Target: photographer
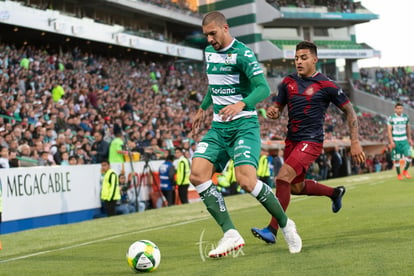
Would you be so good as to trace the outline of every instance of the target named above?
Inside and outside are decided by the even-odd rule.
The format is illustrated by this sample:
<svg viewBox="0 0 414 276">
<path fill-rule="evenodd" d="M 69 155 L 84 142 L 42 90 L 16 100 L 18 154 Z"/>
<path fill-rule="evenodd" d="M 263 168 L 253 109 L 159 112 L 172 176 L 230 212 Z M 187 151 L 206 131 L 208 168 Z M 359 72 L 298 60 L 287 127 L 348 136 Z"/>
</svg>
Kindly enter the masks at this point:
<svg viewBox="0 0 414 276">
<path fill-rule="evenodd" d="M 116 211 L 117 214 L 127 214 L 135 212 L 135 207 L 131 202 L 128 195 L 129 184 L 126 180 L 126 176 L 123 173 L 119 174 L 119 186 L 121 197 L 121 199 L 117 202 Z"/>
</svg>

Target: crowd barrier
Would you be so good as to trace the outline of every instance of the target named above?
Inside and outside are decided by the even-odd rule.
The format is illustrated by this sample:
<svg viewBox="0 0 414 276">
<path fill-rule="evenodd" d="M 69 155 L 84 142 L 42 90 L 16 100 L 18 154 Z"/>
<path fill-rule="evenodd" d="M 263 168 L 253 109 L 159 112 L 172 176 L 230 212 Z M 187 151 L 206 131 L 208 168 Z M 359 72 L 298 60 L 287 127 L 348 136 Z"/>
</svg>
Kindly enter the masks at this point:
<svg viewBox="0 0 414 276">
<path fill-rule="evenodd" d="M 100 199 L 101 167 L 98 163 L 93 165 L 38 167 L 1 169 L 0 182 L 3 209 L 2 214 L 2 223 L 0 223 L 0 234 L 4 234 L 41 227 L 78 222 L 92 219 L 100 213 L 101 204 Z M 149 172 L 149 167 L 156 176 L 159 166 L 164 161 L 151 161 L 150 163 L 140 162 L 132 162 L 115 164 L 111 167 L 118 172 L 124 171 L 127 175 L 132 172 L 141 175 Z"/>
</svg>

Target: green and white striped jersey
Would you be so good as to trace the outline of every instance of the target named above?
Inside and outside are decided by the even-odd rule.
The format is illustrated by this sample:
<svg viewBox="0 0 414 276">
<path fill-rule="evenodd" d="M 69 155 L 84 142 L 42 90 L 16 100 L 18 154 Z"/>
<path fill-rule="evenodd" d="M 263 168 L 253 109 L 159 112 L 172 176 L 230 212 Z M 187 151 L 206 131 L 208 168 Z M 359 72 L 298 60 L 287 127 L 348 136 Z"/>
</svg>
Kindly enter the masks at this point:
<svg viewBox="0 0 414 276">
<path fill-rule="evenodd" d="M 405 114 L 401 114 L 401 116 L 397 116 L 399 115 L 395 114 L 389 116 L 388 119 L 388 125 L 392 125 L 392 135 L 393 141 L 403 141 L 408 140 L 407 134 L 406 129 L 407 131 L 407 126 L 409 122 L 409 117 Z"/>
<path fill-rule="evenodd" d="M 240 101 L 246 97 L 254 90 L 250 81 L 251 77 L 261 74 L 263 74 L 263 70 L 257 60 L 253 51 L 240 41 L 234 39 L 232 43 L 227 48 L 217 51 L 211 46 L 206 47 L 205 52 L 206 69 L 213 106 L 214 114 L 213 121 L 218 122 L 222 122 L 221 116 L 218 115 L 219 111 L 226 106 Z M 257 114 L 255 106 L 245 106 L 245 109 L 231 119 L 234 120 L 242 117 L 257 116 Z"/>
</svg>

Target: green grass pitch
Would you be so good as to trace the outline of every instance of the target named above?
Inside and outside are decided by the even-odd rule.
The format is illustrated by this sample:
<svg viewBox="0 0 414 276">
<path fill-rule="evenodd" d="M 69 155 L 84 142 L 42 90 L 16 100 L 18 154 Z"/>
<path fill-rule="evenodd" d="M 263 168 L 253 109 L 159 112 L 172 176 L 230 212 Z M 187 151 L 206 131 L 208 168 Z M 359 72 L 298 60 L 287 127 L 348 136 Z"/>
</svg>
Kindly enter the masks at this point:
<svg viewBox="0 0 414 276">
<path fill-rule="evenodd" d="M 347 189 L 343 202 L 343 209 L 337 214 L 332 213 L 330 199 L 323 197 L 293 197 L 287 213 L 296 223 L 303 242 L 302 253 L 290 255 L 281 233 L 275 245 L 269 245 L 251 236 L 250 227 L 262 227 L 268 223 L 269 217 L 259 203 L 248 194 L 226 197 L 226 202 L 234 223 L 246 241 L 246 246 L 241 250 L 224 258 L 216 260 L 208 259 L 205 255 L 223 235 L 201 202 L 148 211 L 134 214 L 93 220 L 74 224 L 37 229 L 0 236 L 3 248 L 0 252 L 0 275 L 135 275 L 127 265 L 125 254 L 130 244 L 137 240 L 147 239 L 156 243 L 161 251 L 161 263 L 157 270 L 150 273 L 157 275 L 375 275 L 412 275 L 414 271 L 414 179 L 397 180 L 395 170 L 324 181 L 329 186 L 345 185 Z"/>
</svg>

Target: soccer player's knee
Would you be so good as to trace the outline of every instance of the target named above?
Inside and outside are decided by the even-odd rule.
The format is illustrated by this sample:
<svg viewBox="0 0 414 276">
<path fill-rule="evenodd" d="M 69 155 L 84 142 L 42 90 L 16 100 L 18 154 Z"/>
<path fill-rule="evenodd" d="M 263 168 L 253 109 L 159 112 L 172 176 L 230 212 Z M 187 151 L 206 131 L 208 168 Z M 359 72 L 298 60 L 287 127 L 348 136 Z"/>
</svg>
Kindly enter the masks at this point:
<svg viewBox="0 0 414 276">
<path fill-rule="evenodd" d="M 200 174 L 196 172 L 191 172 L 189 179 L 191 184 L 193 184 L 195 186 L 199 185 L 203 183 L 209 179 Z"/>
<path fill-rule="evenodd" d="M 241 188 L 245 191 L 249 193 L 253 191 L 255 184 L 256 186 L 256 181 L 252 182 L 246 181 L 239 181 L 239 184 Z"/>
</svg>

